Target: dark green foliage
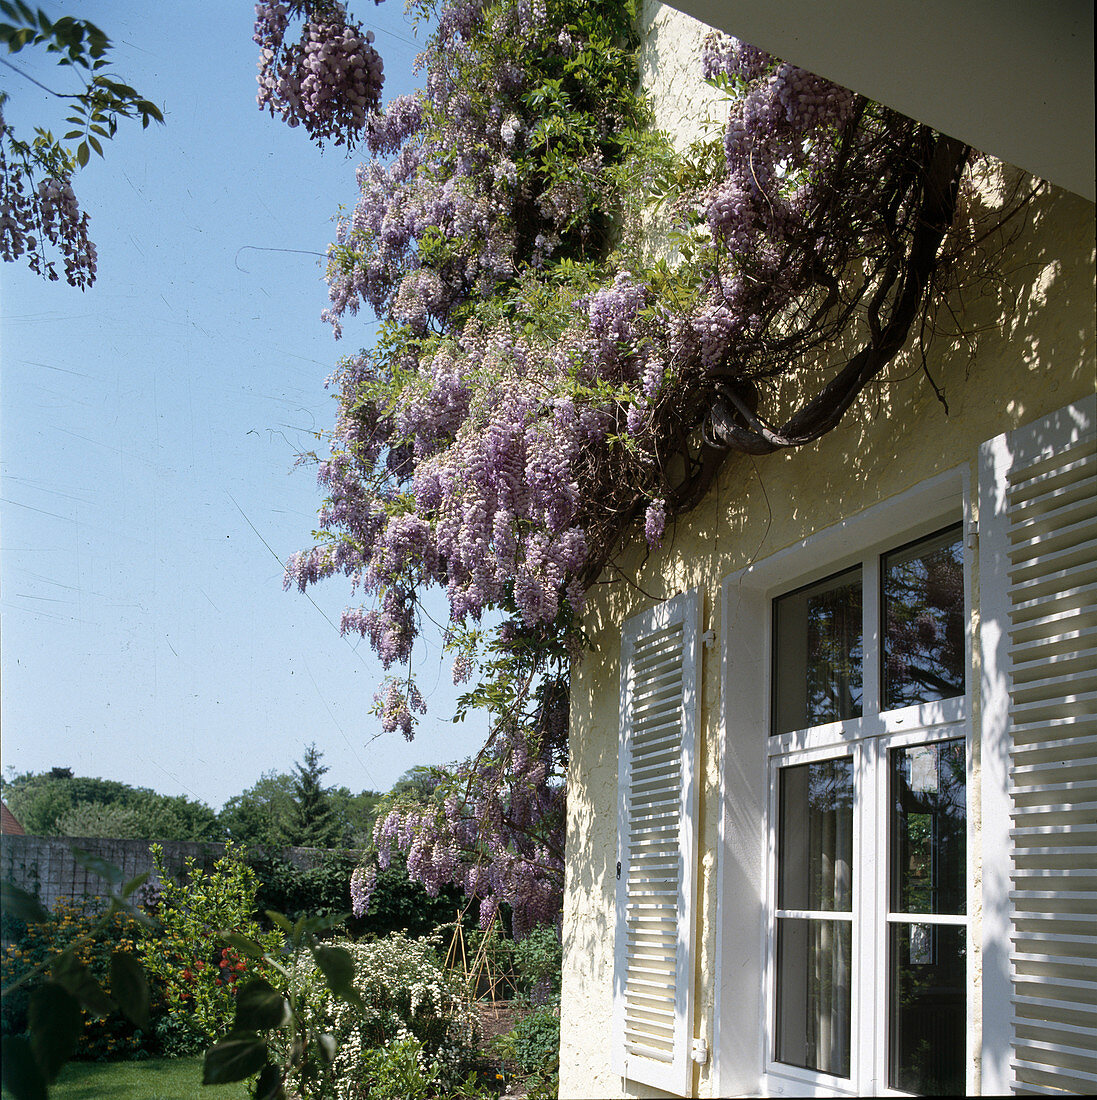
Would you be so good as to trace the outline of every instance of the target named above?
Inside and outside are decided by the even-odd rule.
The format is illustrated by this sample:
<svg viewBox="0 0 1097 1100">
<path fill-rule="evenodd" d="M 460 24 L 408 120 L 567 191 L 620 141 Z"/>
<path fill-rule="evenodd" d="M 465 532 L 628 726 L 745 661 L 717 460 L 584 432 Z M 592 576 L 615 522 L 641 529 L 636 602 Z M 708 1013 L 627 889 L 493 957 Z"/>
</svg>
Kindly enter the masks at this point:
<svg viewBox="0 0 1097 1100">
<path fill-rule="evenodd" d="M 559 1057 L 559 1023 L 558 1006 L 546 1005 L 532 1012 L 518 1021 L 514 1030 L 514 1042 L 515 1060 L 523 1072 L 550 1074 L 558 1071 Z"/>
<path fill-rule="evenodd" d="M 352 851 L 327 852 L 315 867 L 299 868 L 278 854 L 253 849 L 245 859 L 257 875 L 256 909 L 262 923 L 266 924 L 265 912 L 270 911 L 282 913 L 295 920 L 305 915 L 328 917 L 351 914 L 350 876 L 359 859 L 359 853 Z M 456 888 L 446 888 L 434 899 L 420 885 L 408 879 L 402 857 L 397 857 L 390 868 L 380 872 L 367 915 L 361 918 L 347 917 L 345 928 L 352 935 L 372 934 L 379 937 L 404 929 L 413 937 L 428 935 L 441 925 L 452 923 L 467 902 Z M 474 905 L 470 920 L 476 918 Z"/>
<path fill-rule="evenodd" d="M 323 848 L 337 847 L 344 839 L 344 829 L 336 814 L 329 791 L 321 785 L 321 778 L 329 769 L 321 763 L 322 754 L 313 742 L 306 750 L 303 761 L 295 764 L 295 774 L 293 778 L 293 792 L 292 843 L 296 846 Z"/>
<path fill-rule="evenodd" d="M 405 929 L 411 937 L 421 937 L 429 934 L 442 925 L 452 923 L 468 903 L 464 896 L 456 887 L 444 887 L 436 898 L 429 896 L 420 884 L 409 880 L 402 857 L 394 855 L 391 867 L 379 872 L 366 916 L 362 922 L 364 930 L 380 937 Z M 474 904 L 470 916 L 475 920 L 478 910 Z"/>
<path fill-rule="evenodd" d="M 536 1004 L 543 1005 L 559 997 L 560 991 L 562 960 L 562 947 L 556 927 L 540 926 L 529 933 L 514 946 L 514 963 L 519 975 L 521 992 Z"/>
<path fill-rule="evenodd" d="M 204 803 L 181 796 L 165 796 L 147 788 L 133 787 L 118 781 L 72 776 L 69 769 L 56 768 L 47 773 L 25 773 L 2 783 L 3 799 L 30 836 L 77 835 L 64 830 L 80 823 L 94 827 L 93 821 L 99 820 L 108 830 L 83 835 L 127 836 L 160 840 L 198 841 L 220 839 L 221 833 L 215 812 Z M 111 821 L 119 827 L 109 832 Z"/>
<path fill-rule="evenodd" d="M 17 1100 L 44 1100 L 48 1096 L 46 1079 L 36 1061 L 31 1045 L 20 1036 L 4 1035 L 0 1047 L 2 1058 L 2 1078 L 4 1090 Z"/>
<path fill-rule="evenodd" d="M 271 851 L 290 846 L 348 848 L 365 846 L 371 836 L 375 809 L 380 797 L 377 793 L 367 790 L 354 795 L 346 786 L 324 790 L 324 799 L 339 827 L 330 843 L 319 843 L 301 828 L 297 803 L 298 776 L 271 771 L 262 775 L 252 787 L 226 801 L 218 817 L 220 827 L 228 837 L 247 846 L 261 846 Z"/>
<path fill-rule="evenodd" d="M 257 875 L 256 908 L 258 913 L 263 914 L 270 910 L 284 914 L 294 920 L 306 914 L 326 917 L 351 912 L 349 887 L 350 875 L 357 862 L 357 854 L 352 852 L 326 852 L 315 867 L 300 869 L 279 854 L 253 850 L 247 857 L 247 861 Z"/>
</svg>

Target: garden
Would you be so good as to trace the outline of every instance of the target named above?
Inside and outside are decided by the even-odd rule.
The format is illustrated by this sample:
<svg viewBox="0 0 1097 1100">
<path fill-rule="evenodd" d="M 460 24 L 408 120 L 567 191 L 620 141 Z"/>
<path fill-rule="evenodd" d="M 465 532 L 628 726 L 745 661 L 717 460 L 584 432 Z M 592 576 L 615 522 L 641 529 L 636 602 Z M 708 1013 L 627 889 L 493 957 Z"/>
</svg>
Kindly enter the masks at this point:
<svg viewBox="0 0 1097 1100">
<path fill-rule="evenodd" d="M 259 911 L 260 883 L 243 850 L 231 845 L 209 871 L 192 862 L 177 879 L 168 874 L 156 845 L 151 848 L 159 877 L 122 883 L 114 868 L 96 866 L 110 883 L 109 896 L 42 909 L 32 897 L 5 883 L 2 1024 L 5 1092 L 17 1099 L 51 1096 L 67 1100 L 90 1096 L 189 1098 L 297 1097 L 301 1100 L 516 1096 L 555 1097 L 558 1064 L 560 947 L 556 928 L 542 925 L 515 942 L 502 912 L 482 931 L 465 914 L 415 937 L 400 929 L 378 932 L 348 912 L 290 918 L 274 909 Z"/>
</svg>

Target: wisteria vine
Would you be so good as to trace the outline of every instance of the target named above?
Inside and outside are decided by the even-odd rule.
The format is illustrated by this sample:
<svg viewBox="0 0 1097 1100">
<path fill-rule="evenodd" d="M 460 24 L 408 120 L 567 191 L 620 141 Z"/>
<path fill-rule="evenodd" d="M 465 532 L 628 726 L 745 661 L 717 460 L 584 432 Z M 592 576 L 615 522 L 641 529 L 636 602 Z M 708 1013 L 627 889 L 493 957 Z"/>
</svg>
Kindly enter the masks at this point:
<svg viewBox="0 0 1097 1100">
<path fill-rule="evenodd" d="M 580 650 L 584 594 L 640 527 L 650 547 L 662 542 L 668 522 L 697 503 L 730 450 L 758 453 L 819 438 L 893 357 L 934 292 L 941 244 L 954 218 L 967 148 L 822 79 L 718 34 L 708 39 L 700 75 L 726 90 L 730 112 L 723 132 L 682 158 L 651 127 L 637 83 L 635 15 L 626 0 L 420 0 L 414 5 L 436 28 L 420 60 L 424 89 L 369 116 L 360 132 L 372 158 L 358 170 L 359 198 L 329 250 L 327 319 L 337 335 L 363 305 L 383 320 L 377 347 L 345 357 L 333 375 L 340 411 L 318 474 L 325 493 L 317 545 L 291 558 L 285 583 L 301 587 L 341 573 L 364 598 L 343 616 L 342 630 L 367 638 L 386 668 L 410 668 L 421 592 L 437 584 L 448 593 L 455 682 L 480 675 L 464 704 L 489 708 L 496 724 L 480 757 L 447 774 L 431 797 L 392 801 L 379 819 L 374 842 L 382 866 L 396 848 L 407 852 L 409 871 L 433 890 L 454 882 L 479 901 L 484 921 L 506 902 L 519 929 L 556 918 L 562 896 L 568 669 Z M 422 700 L 408 670 L 382 684 L 374 703 L 382 727 L 411 737 Z M 838 345 L 854 348 L 823 382 L 798 386 L 800 406 L 782 410 L 774 383 Z M 671 212 L 678 259 L 653 256 L 637 213 L 657 200 Z M 264 4 L 257 29 L 271 89 L 273 17 L 283 6 Z M 366 906 L 375 870 L 371 861 L 354 875 L 355 905 Z M 481 617 L 491 608 L 504 614 L 500 629 L 485 633 Z"/>
</svg>

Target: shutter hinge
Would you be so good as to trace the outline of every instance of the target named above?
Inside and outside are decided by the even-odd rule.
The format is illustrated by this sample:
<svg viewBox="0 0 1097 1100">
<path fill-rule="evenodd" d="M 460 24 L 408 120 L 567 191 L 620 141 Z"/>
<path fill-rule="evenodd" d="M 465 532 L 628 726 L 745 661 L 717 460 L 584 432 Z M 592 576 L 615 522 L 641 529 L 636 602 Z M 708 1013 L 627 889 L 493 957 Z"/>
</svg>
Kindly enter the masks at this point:
<svg viewBox="0 0 1097 1100">
<path fill-rule="evenodd" d="M 619 881 L 621 877 L 622 864 L 619 860 L 616 865 L 616 877 Z"/>
<path fill-rule="evenodd" d="M 970 551 L 977 550 L 979 533 L 978 521 L 973 519 L 969 523 L 965 535 L 965 547 Z"/>
<path fill-rule="evenodd" d="M 699 1065 L 705 1065 L 708 1060 L 708 1052 L 707 1043 L 704 1038 L 693 1039 L 692 1046 L 692 1061 Z"/>
<path fill-rule="evenodd" d="M 701 634 L 701 640 L 707 649 L 711 649 L 715 644 L 715 631 L 711 629 Z"/>
</svg>

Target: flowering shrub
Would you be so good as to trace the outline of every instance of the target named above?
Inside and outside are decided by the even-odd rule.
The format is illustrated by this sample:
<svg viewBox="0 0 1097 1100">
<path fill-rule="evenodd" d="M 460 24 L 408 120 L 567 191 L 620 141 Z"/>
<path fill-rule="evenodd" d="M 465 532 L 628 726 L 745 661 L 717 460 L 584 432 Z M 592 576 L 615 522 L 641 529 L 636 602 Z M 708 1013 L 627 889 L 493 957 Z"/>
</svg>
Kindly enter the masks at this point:
<svg viewBox="0 0 1097 1100">
<path fill-rule="evenodd" d="M 158 1031 L 169 1053 L 194 1053 L 225 1032 L 234 1014 L 237 983 L 264 968 L 218 940 L 218 933 L 225 930 L 248 936 L 272 947 L 281 942 L 280 933 L 261 933 L 254 915 L 256 877 L 231 844 L 209 873 L 204 873 L 192 858 L 186 861 L 184 882 L 175 882 L 166 870 L 160 845 L 150 846 L 160 885 L 156 915 L 161 931 L 144 933 L 140 949 L 145 969 L 164 1002 L 166 1010 Z"/>
<path fill-rule="evenodd" d="M 363 1052 L 360 1057 L 358 1076 L 368 1090 L 366 1094 L 373 1100 L 422 1100 L 439 1094 L 440 1068 L 437 1061 L 426 1066 L 422 1044 L 413 1039 L 393 1040 L 384 1046 Z"/>
<path fill-rule="evenodd" d="M 397 932 L 379 940 L 340 943 L 354 961 L 353 985 L 360 998 L 359 1006 L 331 994 L 318 969 L 312 968 L 306 955 L 303 961 L 309 969 L 305 996 L 311 1014 L 324 1021 L 337 1046 L 331 1075 L 337 1100 L 358 1100 L 365 1085 L 372 1088 L 386 1058 L 369 1053 L 398 1043 L 416 1044 L 414 1055 L 418 1073 L 437 1080 L 444 1089 L 463 1080 L 473 1061 L 474 1018 L 461 988 L 439 963 L 435 943 L 429 940 L 411 940 Z M 404 1062 L 411 1047 L 404 1047 L 402 1057 Z M 323 1095 L 305 1091 L 304 1096 Z"/>
<path fill-rule="evenodd" d="M 0 967 L 0 981 L 5 990 L 38 966 L 55 961 L 67 948 L 72 948 L 75 961 L 88 969 L 108 998 L 112 995 L 111 957 L 116 951 L 135 953 L 142 936 L 142 928 L 133 917 L 124 912 L 116 912 L 104 918 L 101 913 L 103 899 L 88 899 L 83 905 L 61 899 L 45 920 L 29 922 L 20 940 L 5 947 Z M 102 1017 L 83 1008 L 76 1057 L 100 1061 L 148 1056 L 154 1046 L 154 1037 L 149 1029 L 141 1029 L 117 1012 Z M 2 1008 L 2 1031 L 4 1035 L 19 1034 L 26 1030 L 28 1005 L 31 996 L 49 976 L 44 973 L 42 979 L 23 985 L 10 996 L 5 995 Z"/>
</svg>

